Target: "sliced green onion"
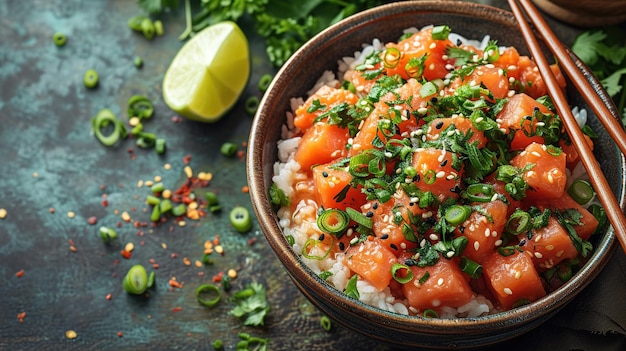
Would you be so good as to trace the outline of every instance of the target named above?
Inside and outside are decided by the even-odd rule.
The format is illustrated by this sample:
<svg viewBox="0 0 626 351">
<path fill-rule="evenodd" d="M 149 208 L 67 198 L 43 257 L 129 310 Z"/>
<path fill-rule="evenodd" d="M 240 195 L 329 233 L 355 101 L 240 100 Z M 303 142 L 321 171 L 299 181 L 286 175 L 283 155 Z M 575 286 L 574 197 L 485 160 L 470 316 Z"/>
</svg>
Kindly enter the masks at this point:
<svg viewBox="0 0 626 351">
<path fill-rule="evenodd" d="M 172 208 L 172 215 L 176 217 L 182 216 L 186 214 L 187 210 L 187 209 L 185 204 L 180 204 Z"/>
<path fill-rule="evenodd" d="M 90 88 L 94 88 L 98 85 L 99 79 L 97 71 L 93 69 L 88 69 L 84 74 L 83 80 L 85 87 Z"/>
<path fill-rule="evenodd" d="M 142 29 L 142 23 L 145 18 L 147 17 L 140 15 L 137 16 L 132 17 L 128 20 L 128 24 L 129 28 L 135 31 L 141 31 Z"/>
<path fill-rule="evenodd" d="M 498 60 L 500 56 L 499 48 L 494 44 L 489 44 L 484 50 L 484 52 L 486 56 L 486 60 L 490 63 L 492 63 Z"/>
<path fill-rule="evenodd" d="M 229 157 L 233 156 L 236 152 L 238 147 L 236 143 L 226 142 L 221 145 L 220 149 L 220 153 L 225 156 Z"/>
<path fill-rule="evenodd" d="M 567 192 L 578 204 L 582 205 L 586 204 L 593 199 L 595 193 L 590 183 L 582 179 L 578 179 L 573 182 L 567 190 Z"/>
<path fill-rule="evenodd" d="M 162 21 L 158 20 L 155 20 L 154 23 L 154 27 L 156 35 L 161 36 L 164 34 L 164 30 Z"/>
<path fill-rule="evenodd" d="M 231 224 L 235 230 L 241 233 L 248 232 L 252 227 L 252 220 L 249 211 L 245 207 L 239 206 L 235 206 L 231 211 L 229 216 Z"/>
<path fill-rule="evenodd" d="M 155 150 L 157 153 L 158 154 L 164 154 L 166 149 L 166 143 L 165 139 L 161 138 L 157 138 L 155 141 Z"/>
<path fill-rule="evenodd" d="M 470 277 L 475 279 L 480 277 L 482 273 L 482 266 L 476 262 L 464 256 L 463 256 L 460 261 L 459 265 L 462 271 L 469 275 Z"/>
<path fill-rule="evenodd" d="M 104 243 L 108 244 L 109 243 L 113 240 L 117 238 L 117 234 L 115 230 L 111 228 L 103 226 L 102 225 L 99 229 L 99 234 L 102 239 Z"/>
<path fill-rule="evenodd" d="M 143 66 L 143 59 L 141 57 L 137 56 L 136 56 L 133 61 L 133 65 L 134 63 L 135 67 L 140 68 Z"/>
<path fill-rule="evenodd" d="M 161 215 L 162 215 L 172 210 L 172 204 L 171 200 L 167 199 L 164 199 L 160 202 L 159 207 L 160 211 Z"/>
<path fill-rule="evenodd" d="M 424 309 L 423 316 L 426 318 L 439 318 L 439 314 L 434 310 L 430 309 L 426 309 L 425 311 Z"/>
<path fill-rule="evenodd" d="M 60 47 L 65 45 L 67 40 L 67 37 L 62 33 L 61 33 L 58 32 L 53 35 L 53 40 L 56 46 Z"/>
<path fill-rule="evenodd" d="M 212 307 L 216 305 L 220 301 L 221 297 L 221 293 L 218 287 L 214 285 L 210 284 L 204 284 L 199 286 L 198 286 L 195 292 L 196 297 L 198 302 L 203 305 L 207 307 Z M 212 298 L 203 298 L 204 295 L 208 295 L 213 294 L 216 296 Z"/>
<path fill-rule="evenodd" d="M 564 264 L 562 264 L 558 266 L 557 271 L 557 275 L 560 281 L 562 282 L 566 282 L 570 280 L 573 275 L 573 271 L 571 266 Z"/>
<path fill-rule="evenodd" d="M 493 185 L 489 184 L 476 183 L 469 185 L 464 193 L 465 198 L 471 201 L 476 202 L 489 202 L 496 193 L 495 189 Z"/>
<path fill-rule="evenodd" d="M 332 327 L 332 323 L 330 318 L 327 316 L 322 316 L 320 319 L 320 324 L 325 331 L 330 331 Z"/>
<path fill-rule="evenodd" d="M 144 18 L 141 23 L 141 32 L 143 33 L 144 37 L 148 39 L 152 39 L 154 37 L 155 33 L 155 28 L 154 24 L 150 18 Z"/>
<path fill-rule="evenodd" d="M 516 250 L 518 250 L 518 247 L 516 246 L 506 246 L 502 247 L 499 247 L 498 250 L 499 254 L 505 257 L 515 254 Z"/>
<path fill-rule="evenodd" d="M 436 26 L 432 29 L 432 33 L 431 35 L 433 40 L 446 40 L 451 32 L 451 28 L 449 26 L 445 25 L 439 25 L 441 26 Z"/>
<path fill-rule="evenodd" d="M 138 124 L 134 126 L 131 130 L 131 135 L 137 135 L 143 131 L 143 125 L 142 123 L 138 123 Z"/>
<path fill-rule="evenodd" d="M 422 179 L 427 185 L 429 185 L 433 184 L 436 180 L 436 173 L 434 170 L 430 169 L 423 174 Z"/>
<path fill-rule="evenodd" d="M 216 351 L 220 351 L 224 349 L 223 341 L 219 339 L 213 341 L 212 346 Z"/>
<path fill-rule="evenodd" d="M 216 205 L 219 203 L 217 195 L 213 192 L 211 191 L 209 191 L 205 193 L 205 197 L 207 201 L 207 204 L 211 206 Z"/>
<path fill-rule="evenodd" d="M 420 58 L 411 58 L 405 66 L 405 70 L 408 76 L 412 78 L 417 78 L 423 75 L 424 70 L 424 66 L 425 56 L 421 56 Z"/>
<path fill-rule="evenodd" d="M 320 260 L 324 260 L 329 254 L 331 250 L 332 246 L 331 244 L 328 249 L 322 256 L 308 254 L 311 250 L 311 246 L 314 248 L 318 246 L 321 242 L 318 240 L 313 238 L 309 238 L 304 244 L 302 250 L 302 256 L 309 259 Z"/>
<path fill-rule="evenodd" d="M 317 224 L 320 230 L 323 232 L 333 235 L 337 237 L 341 237 L 347 228 L 350 222 L 350 218 L 347 213 L 341 210 L 337 209 L 326 209 L 318 215 L 317 220 Z"/>
<path fill-rule="evenodd" d="M 210 212 L 215 213 L 221 211 L 221 209 L 222 209 L 220 205 L 213 205 L 209 207 Z"/>
<path fill-rule="evenodd" d="M 391 273 L 394 280 L 401 284 L 405 284 L 409 282 L 413 279 L 414 275 L 413 276 L 413 271 L 406 265 L 398 263 L 396 263 L 392 265 L 391 269 Z"/>
<path fill-rule="evenodd" d="M 453 205 L 446 210 L 445 214 L 445 218 L 448 223 L 455 226 L 460 224 L 464 222 L 470 215 L 472 211 L 471 207 L 467 206 L 459 205 Z"/>
<path fill-rule="evenodd" d="M 532 220 L 531 215 L 527 212 L 520 209 L 516 209 L 511 215 L 507 221 L 505 227 L 507 231 L 511 233 L 516 235 L 527 231 L 532 228 Z"/>
<path fill-rule="evenodd" d="M 150 217 L 152 222 L 157 222 L 159 221 L 161 217 L 160 206 L 154 206 Z"/>
<path fill-rule="evenodd" d="M 151 191 L 154 193 L 160 193 L 164 191 L 165 189 L 164 184 L 161 182 L 157 182 L 159 183 L 154 183 L 151 187 Z"/>
<path fill-rule="evenodd" d="M 385 68 L 395 68 L 398 64 L 402 55 L 399 49 L 398 49 L 394 47 L 389 47 L 387 48 L 386 48 L 383 54 L 383 63 Z"/>
<path fill-rule="evenodd" d="M 273 76 L 270 74 L 263 74 L 259 80 L 258 84 L 258 88 L 261 92 L 265 92 L 267 90 L 273 79 Z"/>
<path fill-rule="evenodd" d="M 256 96 L 252 96 L 245 100 L 244 107 L 245 109 L 248 114 L 253 115 L 255 114 L 258 108 L 260 102 L 258 97 Z"/>
<path fill-rule="evenodd" d="M 122 134 L 122 129 L 126 130 L 123 125 L 115 116 L 111 110 L 107 109 L 102 109 L 92 120 L 92 128 L 95 136 L 103 145 L 107 146 L 111 146 L 117 142 L 120 138 Z M 104 135 L 103 129 L 109 125 L 112 126 L 112 130 L 109 135 Z"/>
<path fill-rule="evenodd" d="M 286 238 L 286 240 L 290 246 L 293 246 L 295 244 L 295 240 L 293 236 L 292 235 L 288 235 L 284 238 Z"/>
<path fill-rule="evenodd" d="M 148 275 L 146 269 L 142 265 L 138 264 L 131 267 L 127 273 L 123 281 L 123 287 L 126 292 L 132 294 L 142 294 L 148 287 Z"/>
<path fill-rule="evenodd" d="M 425 98 L 435 94 L 438 92 L 438 87 L 433 82 L 429 81 L 430 82 L 424 83 L 420 89 L 420 97 Z"/>
<path fill-rule="evenodd" d="M 364 227 L 369 228 L 371 229 L 373 225 L 372 220 L 364 215 L 364 214 L 350 207 L 347 207 L 346 210 L 347 215 L 349 216 L 351 220 Z"/>
<path fill-rule="evenodd" d="M 128 99 L 127 106 L 127 112 L 129 118 L 133 117 L 137 117 L 141 120 L 149 118 L 153 115 L 154 111 L 154 107 L 152 102 L 145 96 L 139 95 L 135 95 Z"/>
<path fill-rule="evenodd" d="M 148 277 L 147 288 L 151 288 L 154 285 L 156 274 L 153 270 L 149 275 Z"/>
</svg>

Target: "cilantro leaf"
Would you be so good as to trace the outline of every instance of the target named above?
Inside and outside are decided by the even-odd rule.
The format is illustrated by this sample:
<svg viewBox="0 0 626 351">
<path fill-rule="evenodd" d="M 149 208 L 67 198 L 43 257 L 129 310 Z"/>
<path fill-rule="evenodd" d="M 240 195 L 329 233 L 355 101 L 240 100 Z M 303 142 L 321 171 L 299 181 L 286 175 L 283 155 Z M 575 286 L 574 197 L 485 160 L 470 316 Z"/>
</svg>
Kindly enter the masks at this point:
<svg viewBox="0 0 626 351">
<path fill-rule="evenodd" d="M 237 305 L 229 312 L 236 317 L 242 319 L 244 325 L 255 326 L 264 325 L 264 319 L 270 308 L 267 300 L 265 287 L 259 283 L 253 282 L 244 289 L 234 294 L 229 300 Z"/>
<path fill-rule="evenodd" d="M 622 79 L 622 76 L 626 74 L 626 67 L 621 69 L 614 72 L 607 77 L 601 80 L 601 83 L 606 90 L 610 97 L 615 97 L 621 92 L 623 87 L 620 83 Z"/>
<path fill-rule="evenodd" d="M 596 63 L 598 59 L 597 46 L 600 42 L 606 38 L 606 34 L 601 30 L 599 31 L 590 31 L 582 33 L 576 38 L 572 46 L 572 50 L 581 60 L 589 65 L 592 65 Z"/>
</svg>

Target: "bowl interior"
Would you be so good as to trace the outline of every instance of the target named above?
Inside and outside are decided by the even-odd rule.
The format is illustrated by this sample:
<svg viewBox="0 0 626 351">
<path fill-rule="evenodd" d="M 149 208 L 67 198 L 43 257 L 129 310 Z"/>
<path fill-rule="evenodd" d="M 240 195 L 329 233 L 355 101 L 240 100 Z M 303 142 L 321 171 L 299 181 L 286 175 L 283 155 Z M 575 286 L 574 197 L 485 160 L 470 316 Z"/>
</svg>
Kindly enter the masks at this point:
<svg viewBox="0 0 626 351">
<path fill-rule="evenodd" d="M 515 46 L 521 54 L 529 54 L 512 14 L 503 10 L 473 3 L 438 1 L 408 1 L 389 4 L 357 14 L 327 29 L 302 47 L 280 70 L 262 100 L 253 124 L 250 138 L 247 168 L 252 200 L 258 218 L 268 241 L 296 284 L 318 308 L 338 321 L 350 320 L 347 326 L 381 340 L 389 341 L 393 338 L 402 346 L 447 347 L 460 347 L 484 345 L 510 338 L 536 327 L 570 300 L 598 274 L 615 248 L 615 238 L 611 230 L 594 242 L 594 254 L 584 268 L 561 288 L 535 303 L 503 313 L 471 319 L 425 319 L 386 312 L 347 297 L 322 280 L 302 263 L 285 239 L 267 195 L 277 156 L 276 142 L 280 139 L 281 126 L 285 123 L 291 97 L 303 97 L 325 70 L 337 71 L 339 58 L 353 56 L 355 51 L 361 50 L 363 43 L 371 43 L 375 37 L 383 42 L 396 41 L 405 28 L 445 24 L 468 39 L 481 39 L 487 34 L 500 45 Z M 595 153 L 619 202 L 624 210 L 624 158 L 611 141 L 603 128 L 589 108 L 589 123 L 600 136 L 595 142 Z M 601 96 L 612 108 L 613 116 L 618 116 L 610 99 L 589 71 L 578 61 L 577 63 Z M 570 84 L 568 96 L 572 106 L 586 107 L 586 103 Z"/>
</svg>

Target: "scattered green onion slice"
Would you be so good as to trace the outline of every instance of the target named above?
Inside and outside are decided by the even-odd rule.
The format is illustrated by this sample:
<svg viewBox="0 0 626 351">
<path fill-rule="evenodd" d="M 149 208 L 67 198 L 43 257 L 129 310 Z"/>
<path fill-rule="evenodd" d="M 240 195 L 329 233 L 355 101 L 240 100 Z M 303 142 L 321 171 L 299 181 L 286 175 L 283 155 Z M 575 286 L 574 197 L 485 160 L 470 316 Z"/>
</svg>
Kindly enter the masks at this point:
<svg viewBox="0 0 626 351">
<path fill-rule="evenodd" d="M 141 57 L 137 56 L 136 56 L 133 61 L 133 63 L 137 68 L 141 68 L 143 65 L 143 59 Z"/>
<path fill-rule="evenodd" d="M 446 210 L 445 214 L 445 218 L 448 223 L 452 225 L 458 225 L 464 222 L 470 215 L 472 211 L 471 208 L 472 207 L 460 205 L 453 205 Z"/>
<path fill-rule="evenodd" d="M 397 263 L 396 263 L 392 265 L 391 269 L 391 273 L 394 280 L 401 284 L 405 284 L 411 281 L 414 277 L 413 272 L 409 267 L 403 264 Z"/>
<path fill-rule="evenodd" d="M 350 207 L 346 207 L 346 212 L 350 218 L 351 219 L 358 224 L 371 229 L 373 225 L 372 220 L 360 212 Z"/>
<path fill-rule="evenodd" d="M 347 213 L 341 210 L 337 209 L 326 209 L 318 215 L 317 220 L 317 225 L 321 231 L 335 236 L 340 237 L 348 227 L 350 220 L 350 218 Z"/>
<path fill-rule="evenodd" d="M 128 21 L 128 25 L 131 30 L 137 31 L 141 31 L 142 29 L 142 23 L 145 18 L 147 17 L 140 15 L 137 16 L 131 17 Z"/>
<path fill-rule="evenodd" d="M 477 279 L 475 278 L 479 278 L 482 273 L 482 266 L 476 262 L 464 256 L 463 256 L 460 261 L 459 265 L 462 271 L 466 273 L 472 278 Z"/>
<path fill-rule="evenodd" d="M 142 265 L 138 264 L 131 267 L 125 277 L 123 281 L 123 287 L 126 292 L 132 294 L 142 294 L 148 287 L 148 275 L 146 269 Z"/>
<path fill-rule="evenodd" d="M 489 63 L 493 63 L 493 62 L 497 61 L 500 56 L 499 48 L 494 44 L 490 44 L 485 48 L 484 52 L 487 57 L 486 58 Z"/>
<path fill-rule="evenodd" d="M 322 316 L 320 319 L 320 323 L 322 327 L 325 331 L 330 331 L 332 327 L 332 323 L 329 317 L 327 316 Z"/>
<path fill-rule="evenodd" d="M 94 88 L 98 85 L 99 79 L 97 71 L 93 69 L 89 69 L 85 72 L 83 81 L 86 88 Z"/>
<path fill-rule="evenodd" d="M 260 102 L 258 97 L 256 96 L 251 96 L 246 100 L 244 105 L 246 112 L 250 114 L 250 115 L 254 115 L 256 112 L 258 108 Z"/>
<path fill-rule="evenodd" d="M 273 77 L 271 74 L 265 74 L 260 77 L 258 84 L 258 88 L 261 92 L 265 92 L 268 88 L 272 81 Z"/>
<path fill-rule="evenodd" d="M 145 96 L 139 95 L 135 95 L 128 99 L 127 107 L 128 117 L 136 117 L 140 119 L 140 120 L 149 118 L 153 115 L 154 111 L 154 107 L 151 101 Z"/>
<path fill-rule="evenodd" d="M 496 192 L 494 187 L 490 184 L 476 183 L 477 184 L 472 184 L 468 186 L 464 194 L 467 199 L 471 201 L 480 202 L 487 202 L 491 201 L 492 197 Z"/>
<path fill-rule="evenodd" d="M 161 217 L 160 206 L 154 206 L 150 217 L 152 222 L 157 222 L 159 221 Z"/>
<path fill-rule="evenodd" d="M 213 206 L 213 205 L 217 205 L 219 203 L 217 195 L 213 192 L 211 191 L 209 191 L 205 193 L 205 197 L 207 201 L 208 205 Z"/>
<path fill-rule="evenodd" d="M 532 220 L 531 215 L 527 212 L 520 209 L 517 209 L 509 218 L 506 223 L 505 227 L 507 231 L 511 233 L 516 235 L 525 232 L 530 229 L 531 229 L 532 225 Z"/>
<path fill-rule="evenodd" d="M 220 301 L 221 297 L 221 293 L 218 287 L 214 285 L 210 284 L 204 284 L 197 287 L 195 294 L 198 302 L 203 305 L 207 307 L 212 307 L 216 305 Z M 215 294 L 215 297 L 211 299 L 208 299 L 201 297 L 205 294 Z"/>
<path fill-rule="evenodd" d="M 221 211 L 222 208 L 221 205 L 217 204 L 219 205 L 213 205 L 209 207 L 210 212 L 215 213 Z"/>
<path fill-rule="evenodd" d="M 155 20 L 154 23 L 154 27 L 156 35 L 161 36 L 164 34 L 164 30 L 162 21 L 158 20 Z"/>
<path fill-rule="evenodd" d="M 302 250 L 302 256 L 309 259 L 320 260 L 324 260 L 329 254 L 334 244 L 334 238 L 333 240 L 333 244 L 331 244 L 323 255 L 313 255 L 309 253 L 311 251 L 310 247 L 312 246 L 314 248 L 318 246 L 318 245 L 322 242 L 318 240 L 313 238 L 309 238 L 304 244 Z"/>
<path fill-rule="evenodd" d="M 117 238 L 117 234 L 115 230 L 111 228 L 103 226 L 99 227 L 99 232 L 100 236 L 104 242 L 108 244 L 111 241 Z"/>
<path fill-rule="evenodd" d="M 231 211 L 229 216 L 231 224 L 236 231 L 243 233 L 249 231 L 252 227 L 252 220 L 249 211 L 245 207 L 239 206 L 235 206 Z"/>
<path fill-rule="evenodd" d="M 165 189 L 164 184 L 161 182 L 157 182 L 159 183 L 154 183 L 151 187 L 151 191 L 154 193 L 160 193 L 164 191 Z"/>
<path fill-rule="evenodd" d="M 520 299 L 513 303 L 512 308 L 517 308 L 522 306 L 527 305 L 531 303 L 531 301 L 527 299 Z"/>
<path fill-rule="evenodd" d="M 292 235 L 288 235 L 284 238 L 286 238 L 286 240 L 290 246 L 293 246 L 295 244 L 295 240 L 293 236 Z"/>
<path fill-rule="evenodd" d="M 432 33 L 431 35 L 433 40 L 446 40 L 451 32 L 451 28 L 449 26 L 443 25 L 439 25 L 441 26 L 436 26 L 432 29 Z"/>
<path fill-rule="evenodd" d="M 594 196 L 594 191 L 591 185 L 587 181 L 580 179 L 573 182 L 567 190 L 567 192 L 578 204 L 583 205 L 587 204 Z"/>
<path fill-rule="evenodd" d="M 125 131 L 125 127 L 123 125 L 115 116 L 111 110 L 107 109 L 102 109 L 92 120 L 92 128 L 95 136 L 103 145 L 107 146 L 111 146 L 117 142 Z M 103 129 L 109 125 L 112 126 L 112 130 L 109 135 L 104 135 Z"/>
<path fill-rule="evenodd" d="M 154 37 L 155 33 L 155 28 L 154 24 L 150 18 L 144 18 L 141 23 L 141 32 L 143 33 L 144 37 L 148 39 L 152 39 Z"/>
<path fill-rule="evenodd" d="M 172 210 L 173 207 L 172 204 L 171 200 L 167 199 L 164 199 L 160 202 L 159 207 L 160 211 L 161 215 L 162 215 Z"/>
<path fill-rule="evenodd" d="M 229 157 L 233 156 L 236 152 L 237 150 L 237 144 L 229 142 L 225 142 L 227 143 L 222 144 L 220 148 L 220 153 L 225 156 Z"/>
<path fill-rule="evenodd" d="M 424 84 L 420 89 L 420 95 L 423 99 L 424 98 L 428 97 L 437 93 L 438 89 L 437 84 L 436 86 L 433 82 L 429 81 Z"/>
<path fill-rule="evenodd" d="M 434 310 L 430 309 L 426 309 L 425 311 L 424 309 L 423 316 L 426 318 L 439 318 L 439 314 Z"/>
<path fill-rule="evenodd" d="M 383 54 L 383 63 L 385 68 L 395 68 L 398 64 L 402 55 L 401 54 L 400 50 L 394 47 L 390 47 L 386 49 L 385 50 Z"/>
<path fill-rule="evenodd" d="M 157 138 L 155 141 L 155 150 L 157 153 L 158 154 L 164 154 L 166 149 L 166 143 L 165 139 L 161 138 Z"/>
<path fill-rule="evenodd" d="M 55 44 L 55 45 L 60 47 L 65 45 L 67 40 L 67 37 L 62 33 L 58 32 L 53 35 L 53 40 Z"/>
<path fill-rule="evenodd" d="M 154 284 L 156 275 L 154 271 L 152 271 L 149 275 L 148 277 L 147 288 L 151 288 Z"/>
<path fill-rule="evenodd" d="M 186 205 L 184 204 L 179 204 L 172 209 L 172 215 L 176 217 L 182 216 L 182 215 L 186 214 L 187 210 Z"/>
<path fill-rule="evenodd" d="M 154 205 L 152 206 L 159 205 L 161 199 L 157 197 L 152 195 L 148 195 L 147 197 L 146 195 L 146 203 L 149 205 Z"/>
<path fill-rule="evenodd" d="M 571 266 L 564 264 L 562 264 L 558 266 L 557 271 L 557 275 L 560 281 L 562 282 L 566 282 L 570 280 L 573 275 L 573 271 Z"/>
<path fill-rule="evenodd" d="M 224 349 L 223 341 L 219 339 L 213 341 L 212 346 L 216 351 L 220 351 Z"/>
</svg>

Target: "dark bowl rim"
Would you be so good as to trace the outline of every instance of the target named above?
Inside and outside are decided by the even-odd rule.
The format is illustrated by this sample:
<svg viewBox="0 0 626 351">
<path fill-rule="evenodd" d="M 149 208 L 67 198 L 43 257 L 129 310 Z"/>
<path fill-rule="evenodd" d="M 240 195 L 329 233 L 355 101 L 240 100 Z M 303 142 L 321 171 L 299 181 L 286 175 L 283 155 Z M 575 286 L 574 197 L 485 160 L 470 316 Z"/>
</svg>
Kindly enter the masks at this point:
<svg viewBox="0 0 626 351">
<path fill-rule="evenodd" d="M 327 36 L 339 35 L 342 31 L 353 30 L 376 19 L 376 12 L 392 9 L 411 11 L 438 11 L 446 13 L 466 15 L 486 12 L 495 16 L 508 23 L 516 23 L 512 13 L 503 9 L 476 3 L 456 2 L 454 6 L 446 6 L 446 1 L 407 1 L 388 4 L 363 11 L 327 28 L 301 47 L 278 71 L 261 101 L 251 127 L 246 165 L 253 207 L 268 242 L 285 267 L 290 266 L 295 272 L 288 271 L 291 277 L 297 285 L 302 285 L 318 294 L 331 294 L 335 303 L 354 313 L 384 316 L 385 322 L 398 328 L 410 331 L 427 326 L 426 332 L 441 328 L 452 327 L 450 333 L 462 331 L 469 332 L 484 330 L 485 324 L 496 329 L 509 327 L 515 324 L 529 322 L 560 309 L 591 282 L 608 262 L 616 248 L 615 235 L 611 227 L 598 243 L 590 259 L 576 275 L 561 287 L 542 298 L 528 305 L 511 310 L 474 318 L 431 319 L 389 312 L 348 297 L 318 276 L 302 262 L 288 244 L 275 218 L 275 212 L 269 201 L 267 193 L 268 185 L 262 175 L 262 161 L 263 136 L 256 133 L 266 123 L 264 111 L 273 98 L 272 93 L 281 82 L 281 76 L 302 57 L 316 51 L 315 42 Z M 607 102 L 611 100 L 588 68 L 579 62 L 578 66 L 595 87 L 598 92 Z M 622 188 L 618 199 L 623 212 L 626 207 L 624 188 L 625 172 L 622 166 Z M 622 165 L 626 164 L 625 157 L 620 155 Z"/>
</svg>

